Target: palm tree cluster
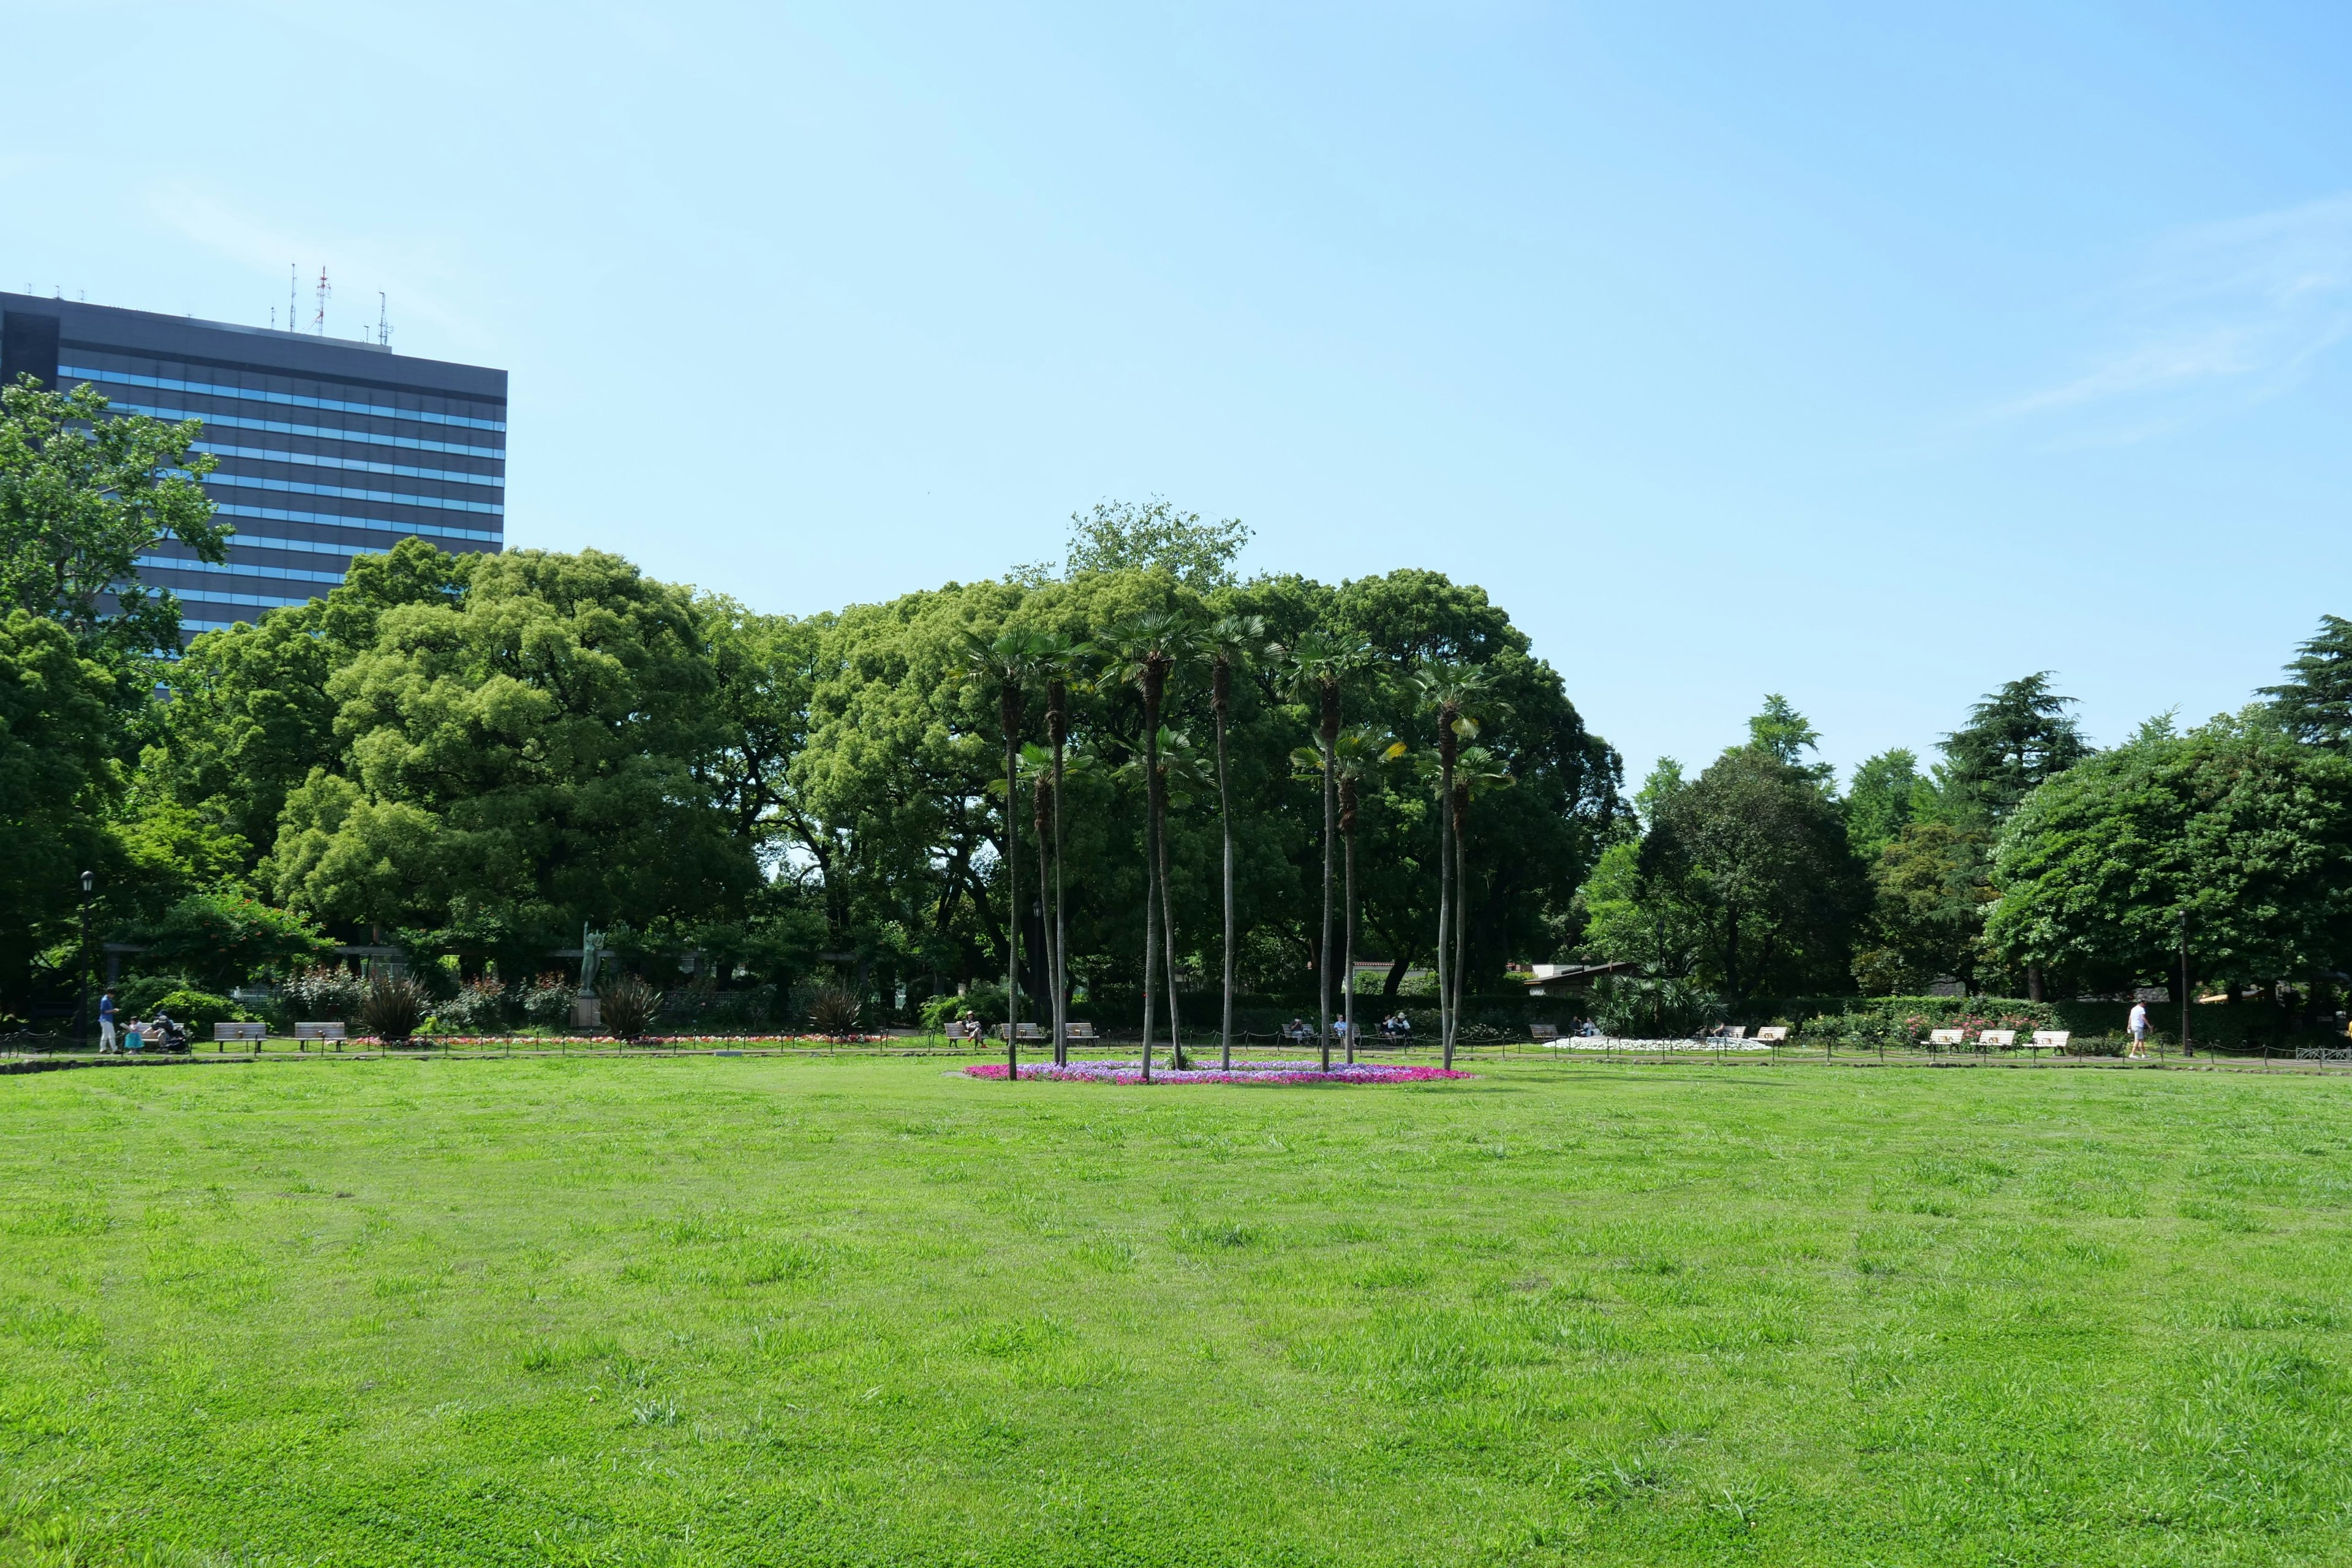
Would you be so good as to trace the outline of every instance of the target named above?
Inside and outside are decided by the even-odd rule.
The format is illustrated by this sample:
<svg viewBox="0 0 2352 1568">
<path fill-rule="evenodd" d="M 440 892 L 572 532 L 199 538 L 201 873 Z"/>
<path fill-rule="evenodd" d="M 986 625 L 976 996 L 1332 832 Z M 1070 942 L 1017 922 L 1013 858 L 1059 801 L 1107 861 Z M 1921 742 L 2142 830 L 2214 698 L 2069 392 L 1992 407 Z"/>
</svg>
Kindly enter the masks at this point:
<svg viewBox="0 0 2352 1568">
<path fill-rule="evenodd" d="M 1145 801 L 1141 1046 L 1143 1078 L 1152 1075 L 1163 973 L 1171 1063 L 1187 1066 L 1179 1004 L 1179 951 L 1170 879 L 1169 809 L 1214 791 L 1221 831 L 1223 901 L 1220 1064 L 1232 1067 L 1236 950 L 1234 814 L 1228 743 L 1235 679 L 1247 679 L 1312 711 L 1311 742 L 1292 753 L 1297 772 L 1320 783 L 1323 811 L 1318 1036 L 1322 1068 L 1329 1070 L 1335 1036 L 1355 1061 L 1356 829 L 1365 797 L 1417 776 L 1434 795 L 1440 835 L 1437 959 L 1441 1047 L 1450 1068 L 1458 1035 L 1467 948 L 1466 825 L 1474 798 L 1513 783 L 1502 761 L 1475 741 L 1505 710 L 1482 666 L 1456 659 L 1421 660 L 1383 674 L 1368 643 L 1312 630 L 1286 644 L 1270 639 L 1263 616 L 1229 615 L 1211 620 L 1178 610 L 1150 610 L 1110 623 L 1087 643 L 1046 631 L 969 632 L 961 652 L 964 677 L 997 696 L 1003 750 L 1004 875 L 1009 909 L 1019 910 L 1019 790 L 1026 780 L 1036 861 L 1043 939 L 1051 1048 L 1056 1065 L 1067 1062 L 1069 975 L 1066 953 L 1064 795 L 1070 778 L 1093 770 L 1096 759 L 1070 752 L 1069 695 L 1075 685 L 1103 694 L 1131 688 L 1141 709 L 1139 753 L 1118 772 L 1141 784 Z M 1379 726 L 1344 724 L 1344 697 L 1352 681 L 1403 679 L 1431 726 L 1431 743 L 1423 752 Z M 1190 736 L 1164 722 L 1174 686 L 1204 674 L 1214 737 L 1214 763 L 1204 766 Z M 1009 920 L 1006 964 L 1008 1068 L 1017 1082 L 1021 1001 L 1020 920 Z M 1045 744 L 1024 739 L 1029 696 L 1044 695 Z M 1342 976 L 1334 1026 L 1333 972 Z"/>
</svg>

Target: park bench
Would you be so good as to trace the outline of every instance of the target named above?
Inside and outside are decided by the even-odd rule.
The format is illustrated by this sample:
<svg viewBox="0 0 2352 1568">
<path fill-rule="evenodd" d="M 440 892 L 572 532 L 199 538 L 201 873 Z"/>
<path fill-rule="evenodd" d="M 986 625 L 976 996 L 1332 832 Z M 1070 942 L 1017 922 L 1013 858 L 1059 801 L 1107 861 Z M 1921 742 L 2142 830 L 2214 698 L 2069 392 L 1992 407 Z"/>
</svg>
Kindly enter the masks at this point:
<svg viewBox="0 0 2352 1568">
<path fill-rule="evenodd" d="M 215 1024 L 213 1030 L 217 1050 L 224 1047 L 226 1043 L 244 1043 L 257 1047 L 266 1037 L 266 1025 L 260 1023 L 232 1022 Z"/>
<path fill-rule="evenodd" d="M 321 1021 L 307 1022 L 298 1021 L 295 1026 L 295 1037 L 298 1042 L 298 1049 L 307 1050 L 309 1042 L 334 1042 L 338 1051 L 346 1037 L 345 1025 L 339 1021 Z"/>
<path fill-rule="evenodd" d="M 2071 1031 L 2034 1031 L 2032 1036 L 2031 1049 L 2048 1049 L 2057 1052 L 2065 1052 L 2070 1047 Z"/>
<path fill-rule="evenodd" d="M 1754 1037 L 1755 1041 L 1777 1047 L 1786 1043 L 1790 1032 L 1787 1026 L 1775 1026 L 1758 1027 Z"/>
<path fill-rule="evenodd" d="M 1928 1043 L 1931 1050 L 1947 1049 L 1957 1049 L 1965 1042 L 1965 1031 L 1960 1028 L 1931 1030 Z"/>
<path fill-rule="evenodd" d="M 1559 1030 L 1556 1025 L 1545 1024 L 1535 1024 L 1530 1026 L 1529 1034 L 1532 1040 L 1538 1043 L 1555 1042 L 1559 1037 Z"/>
<path fill-rule="evenodd" d="M 1095 1043 L 1099 1039 L 1095 1026 L 1091 1022 L 1071 1021 L 1065 1026 L 1065 1038 L 1073 1043 Z"/>
<path fill-rule="evenodd" d="M 1016 1043 L 1043 1043 L 1048 1038 L 1044 1026 L 1031 1023 L 1023 1023 L 1017 1026 Z M 994 1032 L 998 1038 L 1005 1037 L 1007 1026 L 998 1026 Z"/>
<path fill-rule="evenodd" d="M 2015 1045 L 2016 1031 L 2012 1029 L 1987 1029 L 1979 1031 L 1978 1043 L 1980 1049 L 2013 1049 Z"/>
</svg>

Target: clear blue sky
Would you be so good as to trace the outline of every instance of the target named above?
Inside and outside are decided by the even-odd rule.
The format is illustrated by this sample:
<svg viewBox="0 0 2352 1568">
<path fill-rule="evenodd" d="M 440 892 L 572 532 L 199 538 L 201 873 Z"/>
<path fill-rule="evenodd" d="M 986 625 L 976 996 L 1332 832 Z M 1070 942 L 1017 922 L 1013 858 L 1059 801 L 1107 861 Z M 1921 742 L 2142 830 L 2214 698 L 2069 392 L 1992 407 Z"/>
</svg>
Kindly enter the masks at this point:
<svg viewBox="0 0 2352 1568">
<path fill-rule="evenodd" d="M 387 293 L 399 351 L 507 366 L 514 375 L 509 542 L 607 549 L 767 609 L 806 613 L 1057 555 L 1067 513 L 1101 498 L 1159 496 L 1257 528 L 1247 565 L 1339 578 L 1419 563 L 1487 585 L 1639 776 L 1658 752 L 1708 758 L 1771 689 L 1813 717 L 1842 767 L 1887 744 L 1928 745 L 2000 679 L 2051 667 L 2101 741 L 2176 704 L 2190 719 L 2243 702 L 2327 610 L 2352 613 L 2343 574 L 2352 460 L 2352 8 L 2336 5 L 1730 5 L 967 6 L 40 5 L 0 4 L 14 132 L 0 157 L 0 281 L 100 301 L 259 323 L 285 301 L 288 262 L 332 273 L 330 331 L 352 332 Z"/>
</svg>

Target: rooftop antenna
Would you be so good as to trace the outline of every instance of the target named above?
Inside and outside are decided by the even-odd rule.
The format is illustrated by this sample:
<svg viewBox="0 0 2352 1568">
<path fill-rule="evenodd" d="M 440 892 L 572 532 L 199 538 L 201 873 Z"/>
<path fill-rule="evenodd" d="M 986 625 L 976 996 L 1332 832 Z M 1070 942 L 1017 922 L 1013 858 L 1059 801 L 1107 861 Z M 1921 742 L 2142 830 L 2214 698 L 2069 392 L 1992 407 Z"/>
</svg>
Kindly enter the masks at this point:
<svg viewBox="0 0 2352 1568">
<path fill-rule="evenodd" d="M 285 328 L 290 332 L 296 331 L 297 314 L 297 294 L 298 265 L 289 261 L 289 308 Z"/>
<path fill-rule="evenodd" d="M 317 302 L 313 323 L 314 334 L 324 337 L 326 303 L 331 291 L 327 268 L 322 264 L 319 280 L 316 286 L 316 297 Z"/>
<path fill-rule="evenodd" d="M 389 347 L 388 307 L 385 293 L 379 291 L 380 309 L 377 339 L 380 346 Z"/>
</svg>

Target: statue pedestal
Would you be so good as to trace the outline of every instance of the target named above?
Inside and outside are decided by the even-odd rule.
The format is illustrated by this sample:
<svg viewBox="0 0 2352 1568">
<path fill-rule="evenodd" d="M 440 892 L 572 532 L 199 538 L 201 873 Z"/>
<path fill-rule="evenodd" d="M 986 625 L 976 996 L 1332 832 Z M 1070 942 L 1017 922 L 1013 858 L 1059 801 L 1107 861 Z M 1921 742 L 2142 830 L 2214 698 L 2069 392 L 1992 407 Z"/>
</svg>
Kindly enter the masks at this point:
<svg viewBox="0 0 2352 1568">
<path fill-rule="evenodd" d="M 593 1029 L 601 1026 L 601 1006 L 598 998 L 592 994 L 583 994 L 575 997 L 571 1011 L 571 1026 L 576 1029 Z"/>
</svg>

